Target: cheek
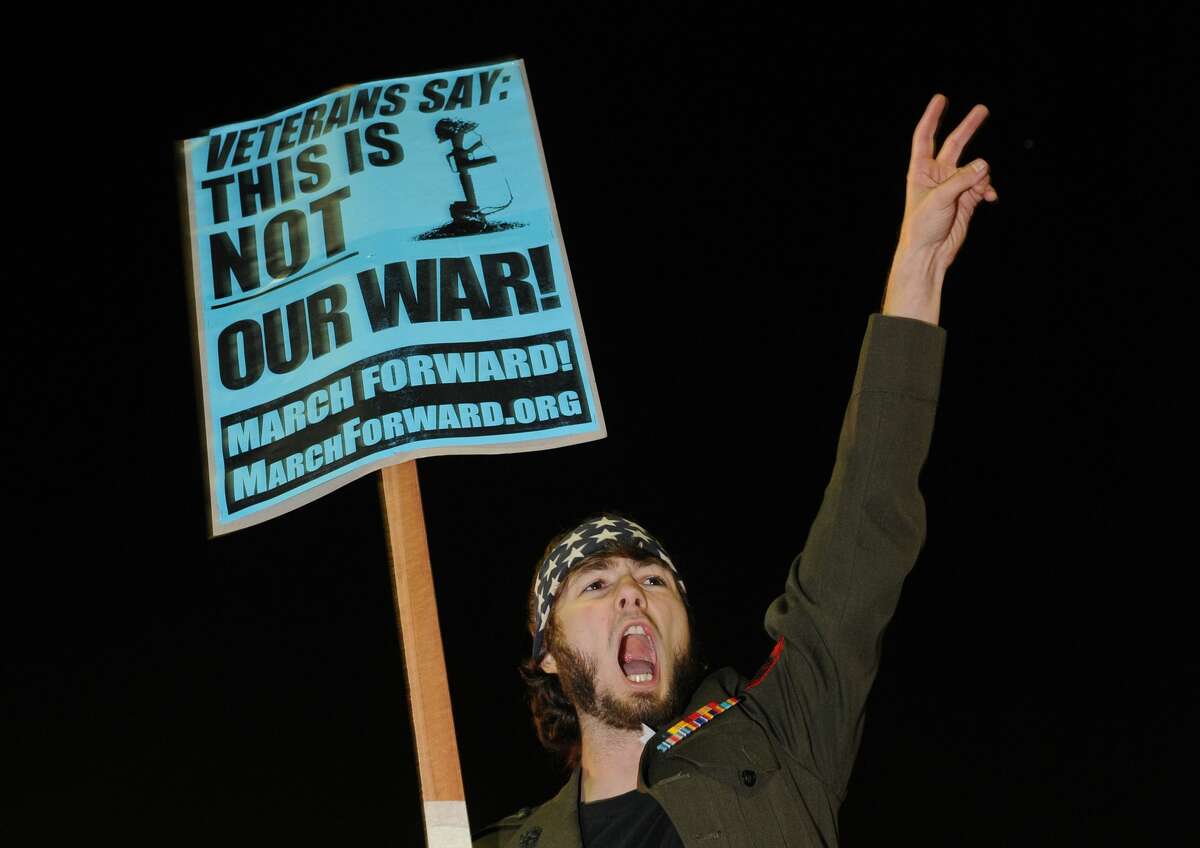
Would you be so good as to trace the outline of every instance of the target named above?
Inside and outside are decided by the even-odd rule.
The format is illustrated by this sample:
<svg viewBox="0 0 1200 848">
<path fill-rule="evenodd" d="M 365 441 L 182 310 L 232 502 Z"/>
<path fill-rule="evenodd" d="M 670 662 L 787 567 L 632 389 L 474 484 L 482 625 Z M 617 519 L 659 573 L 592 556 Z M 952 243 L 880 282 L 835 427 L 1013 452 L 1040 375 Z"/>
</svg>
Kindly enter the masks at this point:
<svg viewBox="0 0 1200 848">
<path fill-rule="evenodd" d="M 680 603 L 680 609 L 678 609 L 676 650 L 681 652 L 688 646 L 691 640 L 691 632 L 689 624 L 687 611 Z"/>
<path fill-rule="evenodd" d="M 599 667 L 609 652 L 601 634 L 606 632 L 601 622 L 591 622 L 584 618 L 573 618 L 565 626 L 561 624 L 556 635 L 576 652 L 595 661 Z"/>
<path fill-rule="evenodd" d="M 662 636 L 667 642 L 667 646 L 660 646 L 659 653 L 663 653 L 662 647 L 668 647 L 671 658 L 686 648 L 689 638 L 689 630 L 686 611 L 682 609 L 677 609 L 673 607 L 671 611 L 669 620 L 660 620 Z"/>
</svg>

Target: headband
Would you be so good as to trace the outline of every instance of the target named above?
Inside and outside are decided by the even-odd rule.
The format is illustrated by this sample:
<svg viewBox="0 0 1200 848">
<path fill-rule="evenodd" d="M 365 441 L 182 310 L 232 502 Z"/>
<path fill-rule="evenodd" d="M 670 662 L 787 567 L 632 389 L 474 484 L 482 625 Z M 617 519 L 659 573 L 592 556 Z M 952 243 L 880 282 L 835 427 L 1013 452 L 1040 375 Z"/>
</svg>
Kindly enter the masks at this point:
<svg viewBox="0 0 1200 848">
<path fill-rule="evenodd" d="M 659 559 L 671 569 L 683 600 L 687 604 L 686 588 L 676 568 L 661 544 L 638 524 L 627 519 L 608 516 L 603 516 L 576 526 L 539 564 L 534 591 L 537 599 L 535 632 L 533 640 L 533 660 L 540 660 L 543 652 L 544 632 L 555 597 L 573 567 L 585 558 L 595 554 L 611 552 L 613 544 L 624 544 L 639 548 Z"/>
</svg>

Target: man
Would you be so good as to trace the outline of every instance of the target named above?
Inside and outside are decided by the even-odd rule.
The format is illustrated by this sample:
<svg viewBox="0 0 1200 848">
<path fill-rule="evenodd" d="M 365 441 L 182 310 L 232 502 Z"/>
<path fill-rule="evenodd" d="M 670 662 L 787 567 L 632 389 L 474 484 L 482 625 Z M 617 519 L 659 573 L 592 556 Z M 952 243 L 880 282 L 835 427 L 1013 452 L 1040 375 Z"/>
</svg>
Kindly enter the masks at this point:
<svg viewBox="0 0 1200 848">
<path fill-rule="evenodd" d="M 790 567 L 783 593 L 768 608 L 764 624 L 776 647 L 753 679 L 725 667 L 698 680 L 691 615 L 681 571 L 651 533 L 617 515 L 592 518 L 552 542 L 536 573 L 530 601 L 531 657 L 523 669 L 539 739 L 573 770 L 557 797 L 486 827 L 475 837 L 475 846 L 699 846 L 800 846 L 837 844 L 837 819 L 861 736 L 864 706 L 877 669 L 881 636 L 893 614 L 902 585 L 925 539 L 925 512 L 917 478 L 929 450 L 946 335 L 938 325 L 942 284 L 978 204 L 998 199 L 983 160 L 957 167 L 963 149 L 988 112 L 977 104 L 935 154 L 935 132 L 947 98 L 933 97 L 914 131 L 903 222 L 880 314 L 870 316 L 829 485 L 803 550 Z"/>
</svg>

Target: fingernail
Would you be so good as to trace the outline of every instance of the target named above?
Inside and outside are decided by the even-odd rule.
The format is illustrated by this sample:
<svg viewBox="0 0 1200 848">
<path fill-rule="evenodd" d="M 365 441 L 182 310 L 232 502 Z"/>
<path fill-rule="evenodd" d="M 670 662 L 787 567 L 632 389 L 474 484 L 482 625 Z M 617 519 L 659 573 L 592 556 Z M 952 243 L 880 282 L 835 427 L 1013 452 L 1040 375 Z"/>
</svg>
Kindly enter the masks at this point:
<svg viewBox="0 0 1200 848">
<path fill-rule="evenodd" d="M 973 167 L 976 172 L 981 172 L 985 170 L 986 166 L 986 162 L 982 159 L 978 159 L 973 163 Z"/>
</svg>

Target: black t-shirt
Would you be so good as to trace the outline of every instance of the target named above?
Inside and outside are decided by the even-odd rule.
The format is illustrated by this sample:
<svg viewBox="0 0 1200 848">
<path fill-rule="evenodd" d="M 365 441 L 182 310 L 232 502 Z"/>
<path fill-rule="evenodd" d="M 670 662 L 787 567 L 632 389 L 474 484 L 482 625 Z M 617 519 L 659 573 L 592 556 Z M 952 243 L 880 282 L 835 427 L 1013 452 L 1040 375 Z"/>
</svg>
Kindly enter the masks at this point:
<svg viewBox="0 0 1200 848">
<path fill-rule="evenodd" d="M 585 848 L 683 848 L 683 844 L 667 814 L 652 796 L 635 789 L 620 795 L 589 803 L 579 803 L 580 829 Z"/>
</svg>

